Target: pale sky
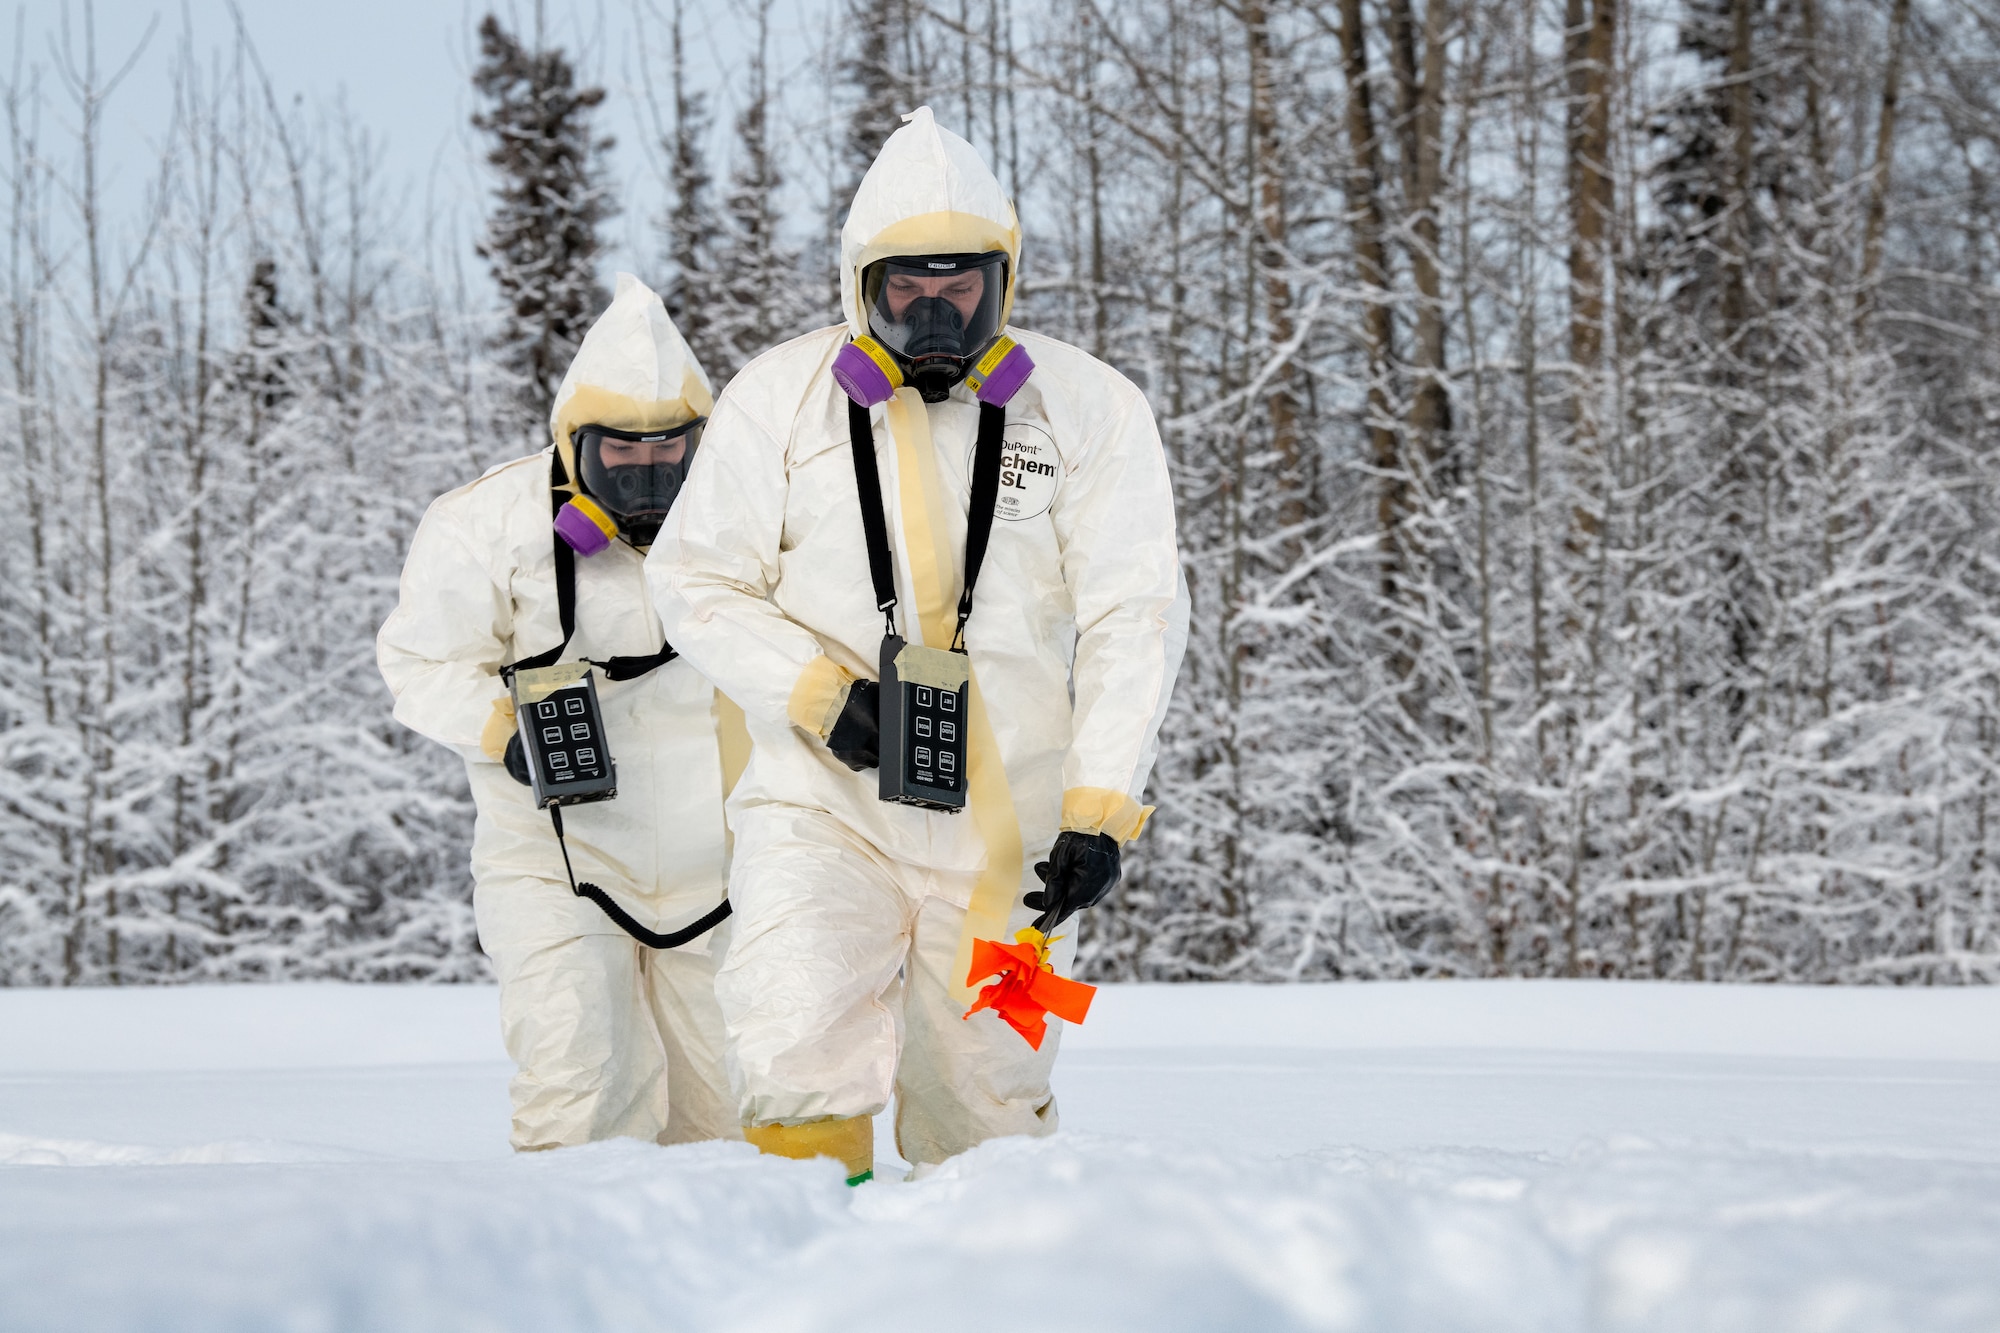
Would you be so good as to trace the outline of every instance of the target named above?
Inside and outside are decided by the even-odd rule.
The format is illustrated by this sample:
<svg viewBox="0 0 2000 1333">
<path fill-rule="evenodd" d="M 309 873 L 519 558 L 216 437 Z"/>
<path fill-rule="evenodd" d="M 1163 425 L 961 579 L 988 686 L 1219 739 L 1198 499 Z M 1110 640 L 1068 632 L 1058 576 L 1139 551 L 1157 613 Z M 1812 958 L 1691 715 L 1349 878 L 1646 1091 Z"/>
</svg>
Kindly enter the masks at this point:
<svg viewBox="0 0 2000 1333">
<path fill-rule="evenodd" d="M 434 206 L 470 242 L 485 206 L 479 137 L 468 124 L 475 102 L 469 82 L 479 18 L 493 8 L 519 32 L 535 24 L 535 0 L 293 0 L 241 0 L 242 20 L 280 97 L 331 107 L 343 97 L 357 121 L 383 140 L 387 176 L 406 185 L 410 210 Z M 658 135 L 646 100 L 649 85 L 668 114 L 665 18 L 673 0 L 544 0 L 544 28 L 608 94 L 598 126 L 618 139 L 612 168 L 623 212 L 612 224 L 606 270 L 627 266 L 648 273 L 659 244 L 651 226 L 664 200 L 655 159 L 645 149 Z M 105 171 L 112 211 L 138 200 L 170 104 L 169 85 L 174 49 L 188 33 L 197 52 L 228 52 L 235 22 L 226 0 L 93 0 L 100 68 L 107 72 L 127 60 L 155 19 L 154 34 L 106 108 Z M 795 146 L 791 187 L 801 200 L 823 198 L 817 153 L 806 150 L 826 116 L 826 81 L 816 66 L 826 40 L 824 0 L 779 0 L 774 15 L 774 87 L 788 90 L 779 120 Z M 715 177 L 725 181 L 735 103 L 721 73 L 737 66 L 752 34 L 750 9 L 739 0 L 686 0 L 692 76 L 713 91 Z M 0 32 L 0 70 L 11 79 L 19 61 L 51 67 L 66 16 L 73 47 L 82 51 L 83 0 L 34 0 L 11 13 Z M 74 117 L 46 71 L 43 78 L 64 125 Z"/>
</svg>

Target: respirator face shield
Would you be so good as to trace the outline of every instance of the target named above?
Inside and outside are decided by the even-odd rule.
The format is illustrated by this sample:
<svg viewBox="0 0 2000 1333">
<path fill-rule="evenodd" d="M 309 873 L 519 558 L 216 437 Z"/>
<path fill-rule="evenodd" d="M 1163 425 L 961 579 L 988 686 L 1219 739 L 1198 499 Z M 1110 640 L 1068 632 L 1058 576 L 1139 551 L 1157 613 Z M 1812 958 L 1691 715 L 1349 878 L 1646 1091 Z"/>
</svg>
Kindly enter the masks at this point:
<svg viewBox="0 0 2000 1333">
<path fill-rule="evenodd" d="M 631 432 L 598 425 L 578 427 L 573 436 L 582 489 L 616 521 L 621 535 L 637 547 L 650 545 L 678 495 L 696 451 L 706 418 L 700 418 L 664 431 Z"/>
<path fill-rule="evenodd" d="M 917 388 L 926 402 L 941 401 L 999 334 L 1008 281 L 1008 258 L 1003 250 L 979 254 L 895 256 L 867 265 L 861 276 L 862 295 L 871 335 L 900 362 L 906 382 Z"/>
</svg>

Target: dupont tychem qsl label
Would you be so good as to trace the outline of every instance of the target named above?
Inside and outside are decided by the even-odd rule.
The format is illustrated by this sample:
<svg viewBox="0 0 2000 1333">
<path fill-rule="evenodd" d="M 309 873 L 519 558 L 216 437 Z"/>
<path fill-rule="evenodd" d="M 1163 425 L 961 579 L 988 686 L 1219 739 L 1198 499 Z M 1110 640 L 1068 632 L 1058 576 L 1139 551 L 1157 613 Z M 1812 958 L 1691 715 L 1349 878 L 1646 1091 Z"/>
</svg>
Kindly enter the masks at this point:
<svg viewBox="0 0 2000 1333">
<path fill-rule="evenodd" d="M 1038 517 L 1049 509 L 1060 483 L 1062 464 L 1052 438 L 1045 429 L 1032 423 L 1014 422 L 1005 428 L 995 517 L 1002 520 L 1019 521 Z M 970 478 L 977 441 L 968 451 L 966 467 Z"/>
</svg>

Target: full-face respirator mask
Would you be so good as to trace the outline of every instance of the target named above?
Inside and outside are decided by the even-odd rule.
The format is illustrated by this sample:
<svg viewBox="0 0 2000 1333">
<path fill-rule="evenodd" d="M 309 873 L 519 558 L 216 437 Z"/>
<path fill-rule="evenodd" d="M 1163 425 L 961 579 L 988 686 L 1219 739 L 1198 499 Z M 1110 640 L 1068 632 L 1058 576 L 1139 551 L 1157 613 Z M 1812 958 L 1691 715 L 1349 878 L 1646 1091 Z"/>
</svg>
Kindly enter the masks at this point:
<svg viewBox="0 0 2000 1333">
<path fill-rule="evenodd" d="M 841 348 L 832 367 L 834 378 L 853 401 L 868 407 L 887 400 L 903 384 L 915 387 L 925 402 L 943 402 L 954 385 L 968 382 L 982 402 L 1005 403 L 1026 379 L 1033 366 L 1025 351 L 1000 333 L 1009 279 L 1009 257 L 1001 250 L 987 253 L 895 256 L 865 266 L 860 276 L 861 297 L 870 332 Z"/>
<path fill-rule="evenodd" d="M 556 531 L 579 555 L 594 555 L 620 536 L 636 548 L 650 546 L 685 482 L 706 418 L 697 419 L 664 431 L 632 432 L 594 424 L 580 427 L 572 435 L 580 492 L 562 508 L 555 520 Z"/>
</svg>

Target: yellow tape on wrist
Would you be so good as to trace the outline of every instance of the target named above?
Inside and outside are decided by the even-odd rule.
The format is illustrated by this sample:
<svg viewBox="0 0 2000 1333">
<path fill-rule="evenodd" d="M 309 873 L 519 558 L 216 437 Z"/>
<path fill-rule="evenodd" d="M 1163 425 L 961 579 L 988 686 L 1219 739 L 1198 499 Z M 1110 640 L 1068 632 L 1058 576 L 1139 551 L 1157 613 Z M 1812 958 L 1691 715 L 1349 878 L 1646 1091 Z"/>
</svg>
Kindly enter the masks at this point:
<svg viewBox="0 0 2000 1333">
<path fill-rule="evenodd" d="M 824 655 L 813 659 L 800 671 L 788 701 L 788 717 L 793 724 L 823 740 L 829 736 L 846 701 L 849 686 L 857 677 Z"/>
<path fill-rule="evenodd" d="M 516 709 L 512 696 L 504 695 L 493 701 L 492 709 L 482 729 L 480 747 L 486 757 L 497 762 L 502 760 L 509 741 L 516 733 Z"/>
<path fill-rule="evenodd" d="M 970 679 L 971 715 L 968 738 L 968 806 L 986 848 L 986 864 L 976 884 L 949 978 L 955 1000 L 969 1006 L 977 992 L 962 982 L 970 967 L 973 939 L 1007 940 L 1007 922 L 1022 891 L 1023 858 L 1017 813 L 976 671 Z M 922 633 L 927 646 L 948 647 L 956 622 L 956 607 L 954 558 L 945 543 L 947 525 L 932 518 L 945 512 L 926 406 L 914 389 L 902 388 L 887 404 L 887 422 L 897 450 L 900 509 Z"/>
<path fill-rule="evenodd" d="M 1064 791 L 1060 828 L 1065 831 L 1105 834 L 1122 844 L 1136 840 L 1155 808 L 1141 805 L 1126 792 L 1094 787 L 1076 787 Z"/>
</svg>

